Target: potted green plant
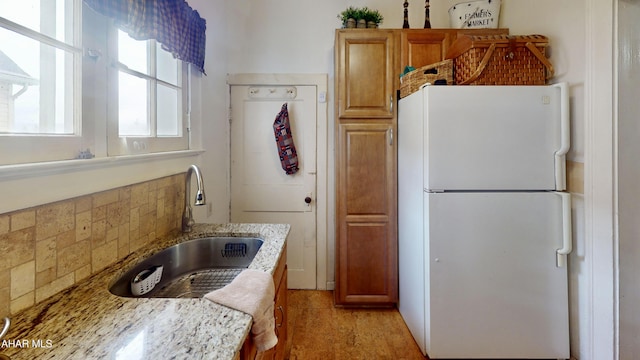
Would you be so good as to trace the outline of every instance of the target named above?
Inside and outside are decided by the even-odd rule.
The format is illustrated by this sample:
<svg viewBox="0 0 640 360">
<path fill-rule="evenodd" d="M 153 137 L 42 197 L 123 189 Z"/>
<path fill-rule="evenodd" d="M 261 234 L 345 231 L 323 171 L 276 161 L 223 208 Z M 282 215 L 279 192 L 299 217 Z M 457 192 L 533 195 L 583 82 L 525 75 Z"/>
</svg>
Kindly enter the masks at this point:
<svg viewBox="0 0 640 360">
<path fill-rule="evenodd" d="M 367 23 L 367 27 L 370 28 L 377 28 L 382 22 L 384 18 L 383 17 L 378 10 L 368 10 L 364 16 L 365 19 Z"/>
<path fill-rule="evenodd" d="M 359 28 L 366 28 L 367 26 L 366 27 L 367 22 L 366 17 L 370 10 L 366 7 L 362 7 L 364 8 L 357 8 L 356 11 L 356 15 L 355 13 L 357 23 L 356 27 Z"/>
<path fill-rule="evenodd" d="M 348 8 L 341 12 L 338 16 L 342 23 L 343 28 L 355 28 L 357 19 L 360 14 L 360 9 L 356 8 L 352 6 L 349 6 Z"/>
</svg>

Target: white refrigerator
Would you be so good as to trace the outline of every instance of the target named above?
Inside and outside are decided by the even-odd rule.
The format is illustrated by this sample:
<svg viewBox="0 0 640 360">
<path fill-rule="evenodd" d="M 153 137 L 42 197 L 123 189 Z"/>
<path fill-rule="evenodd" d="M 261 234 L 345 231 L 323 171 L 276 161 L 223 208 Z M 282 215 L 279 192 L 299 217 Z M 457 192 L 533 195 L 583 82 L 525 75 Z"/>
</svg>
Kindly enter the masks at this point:
<svg viewBox="0 0 640 360">
<path fill-rule="evenodd" d="M 431 359 L 569 359 L 568 277 L 566 258 L 571 249 L 571 207 L 569 194 L 565 192 L 565 155 L 569 148 L 569 103 L 566 83 L 546 86 L 427 86 L 398 101 L 398 221 L 399 251 L 399 311 L 420 348 Z"/>
</svg>

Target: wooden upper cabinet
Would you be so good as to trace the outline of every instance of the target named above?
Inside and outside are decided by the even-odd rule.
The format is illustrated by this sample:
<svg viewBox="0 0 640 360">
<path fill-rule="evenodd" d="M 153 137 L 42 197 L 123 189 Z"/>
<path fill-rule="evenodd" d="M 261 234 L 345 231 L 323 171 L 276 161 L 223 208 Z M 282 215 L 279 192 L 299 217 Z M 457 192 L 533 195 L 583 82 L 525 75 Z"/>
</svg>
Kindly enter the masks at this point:
<svg viewBox="0 0 640 360">
<path fill-rule="evenodd" d="M 394 107 L 396 83 L 396 79 L 399 75 L 396 64 L 397 51 L 396 46 L 398 34 L 392 30 L 370 29 L 336 30 L 335 62 L 337 86 L 338 118 L 348 118 L 389 119 L 394 117 Z"/>
<path fill-rule="evenodd" d="M 417 69 L 418 68 L 444 60 L 448 47 L 451 42 L 451 33 L 446 31 L 415 29 L 406 29 L 401 31 L 401 51 L 400 70 L 403 71 L 405 66 L 412 66 Z"/>
<path fill-rule="evenodd" d="M 508 35 L 509 29 L 401 29 L 400 48 L 401 55 L 398 70 L 401 73 L 406 66 L 413 66 L 415 69 L 444 60 L 447 52 L 452 43 L 460 36 L 465 35 Z"/>
</svg>

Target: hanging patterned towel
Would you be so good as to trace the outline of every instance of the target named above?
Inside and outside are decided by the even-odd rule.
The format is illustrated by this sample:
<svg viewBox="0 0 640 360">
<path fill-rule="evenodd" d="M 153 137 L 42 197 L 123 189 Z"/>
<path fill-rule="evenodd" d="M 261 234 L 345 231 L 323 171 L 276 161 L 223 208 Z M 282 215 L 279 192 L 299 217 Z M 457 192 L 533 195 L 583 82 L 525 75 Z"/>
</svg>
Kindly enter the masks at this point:
<svg viewBox="0 0 640 360">
<path fill-rule="evenodd" d="M 289 122 L 289 117 L 287 107 L 287 103 L 284 103 L 273 124 L 274 132 L 279 156 L 283 170 L 289 175 L 296 173 L 298 170 L 298 163 L 297 154 L 292 135 Z"/>
</svg>

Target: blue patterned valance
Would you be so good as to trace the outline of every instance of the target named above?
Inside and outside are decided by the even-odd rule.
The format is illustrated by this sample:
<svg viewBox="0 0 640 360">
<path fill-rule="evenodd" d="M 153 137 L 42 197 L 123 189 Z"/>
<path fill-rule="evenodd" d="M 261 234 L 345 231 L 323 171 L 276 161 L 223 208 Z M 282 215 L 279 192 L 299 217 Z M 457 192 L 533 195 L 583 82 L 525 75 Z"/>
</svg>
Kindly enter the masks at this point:
<svg viewBox="0 0 640 360">
<path fill-rule="evenodd" d="M 170 52 L 178 59 L 194 64 L 204 73 L 205 39 L 206 21 L 183 0 L 84 0 L 85 3 L 99 13 L 111 18 L 115 19 L 121 29 L 126 32 L 133 38 L 139 40 L 154 39 L 160 43 L 164 49 Z"/>
</svg>

